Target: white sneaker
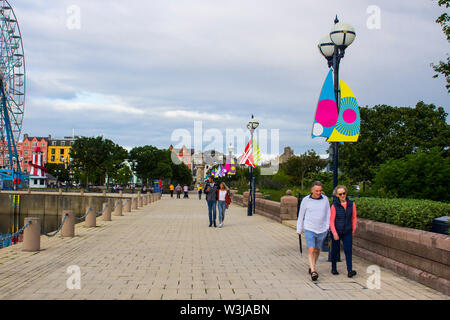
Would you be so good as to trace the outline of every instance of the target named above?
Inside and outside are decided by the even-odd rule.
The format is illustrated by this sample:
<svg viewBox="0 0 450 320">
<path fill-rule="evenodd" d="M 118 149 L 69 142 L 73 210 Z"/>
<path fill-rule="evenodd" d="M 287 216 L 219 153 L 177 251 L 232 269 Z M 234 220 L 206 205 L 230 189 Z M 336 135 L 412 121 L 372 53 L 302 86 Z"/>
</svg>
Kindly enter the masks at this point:
<svg viewBox="0 0 450 320">
<path fill-rule="evenodd" d="M 220 226 L 218 227 L 222 228 L 223 227 L 223 223 L 222 223 L 218 225 Z"/>
</svg>

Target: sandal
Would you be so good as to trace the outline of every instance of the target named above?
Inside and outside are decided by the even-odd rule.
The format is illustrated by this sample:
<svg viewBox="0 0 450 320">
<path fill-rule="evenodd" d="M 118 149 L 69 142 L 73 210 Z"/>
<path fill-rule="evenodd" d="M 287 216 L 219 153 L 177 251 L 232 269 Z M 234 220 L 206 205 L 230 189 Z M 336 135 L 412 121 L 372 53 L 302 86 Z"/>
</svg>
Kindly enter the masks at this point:
<svg viewBox="0 0 450 320">
<path fill-rule="evenodd" d="M 314 282 L 315 281 L 317 280 L 319 276 L 317 272 L 315 272 L 315 271 L 311 273 L 311 278 Z"/>
</svg>

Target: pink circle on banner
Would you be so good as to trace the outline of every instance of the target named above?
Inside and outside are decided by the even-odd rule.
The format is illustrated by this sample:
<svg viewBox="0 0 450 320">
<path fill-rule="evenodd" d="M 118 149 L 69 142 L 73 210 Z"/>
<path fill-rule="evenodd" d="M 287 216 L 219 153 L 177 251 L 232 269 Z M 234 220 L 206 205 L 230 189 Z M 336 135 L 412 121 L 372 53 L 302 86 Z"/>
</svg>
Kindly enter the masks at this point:
<svg viewBox="0 0 450 320">
<path fill-rule="evenodd" d="M 348 109 L 343 112 L 343 120 L 348 123 L 352 123 L 356 120 L 357 116 L 355 111 L 352 109 Z"/>
<path fill-rule="evenodd" d="M 316 115 L 316 121 L 325 127 L 330 127 L 335 125 L 337 121 L 338 117 L 337 109 L 336 104 L 333 100 L 327 99 L 323 99 L 325 100 L 321 100 L 318 104 Z"/>
</svg>

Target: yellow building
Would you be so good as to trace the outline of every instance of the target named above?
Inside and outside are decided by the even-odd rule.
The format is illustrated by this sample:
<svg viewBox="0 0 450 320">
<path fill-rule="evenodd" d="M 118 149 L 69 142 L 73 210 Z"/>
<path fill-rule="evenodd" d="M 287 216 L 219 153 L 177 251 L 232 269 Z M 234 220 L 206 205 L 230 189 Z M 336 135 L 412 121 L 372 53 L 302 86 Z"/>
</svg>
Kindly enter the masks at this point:
<svg viewBox="0 0 450 320">
<path fill-rule="evenodd" d="M 53 139 L 49 141 L 48 146 L 47 155 L 47 159 L 48 163 L 65 164 L 70 164 L 70 150 L 75 140 L 71 137 L 66 137 L 63 139 Z"/>
</svg>

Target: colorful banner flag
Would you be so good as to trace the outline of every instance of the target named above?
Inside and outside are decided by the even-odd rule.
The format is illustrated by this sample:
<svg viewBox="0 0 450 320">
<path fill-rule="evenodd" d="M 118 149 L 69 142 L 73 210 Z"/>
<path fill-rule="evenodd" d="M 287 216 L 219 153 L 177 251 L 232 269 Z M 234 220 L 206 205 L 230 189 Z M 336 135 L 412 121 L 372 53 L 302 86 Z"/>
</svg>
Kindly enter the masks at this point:
<svg viewBox="0 0 450 320">
<path fill-rule="evenodd" d="M 256 141 L 256 139 L 253 139 L 254 152 L 253 157 L 254 155 L 254 164 L 256 165 L 260 165 L 261 163 L 261 155 L 259 147 Z"/>
<path fill-rule="evenodd" d="M 323 85 L 317 106 L 313 125 L 312 138 L 319 137 L 325 137 L 327 142 L 357 142 L 360 131 L 360 113 L 357 101 L 350 87 L 342 80 L 340 80 L 340 109 L 338 113 L 334 90 L 333 71 L 330 69 Z"/>
<path fill-rule="evenodd" d="M 230 170 L 228 172 L 229 175 L 235 175 L 236 173 L 236 165 L 234 159 L 231 159 L 230 164 Z"/>
<path fill-rule="evenodd" d="M 255 166 L 253 156 L 253 150 L 251 141 L 249 141 L 245 149 L 244 153 L 241 158 L 240 163 L 241 165 L 245 165 L 243 164 L 250 166 L 254 168 Z"/>
<path fill-rule="evenodd" d="M 228 155 L 226 158 L 226 163 L 224 167 L 224 173 L 228 174 L 229 170 L 230 172 L 231 165 L 230 158 Z"/>
</svg>

